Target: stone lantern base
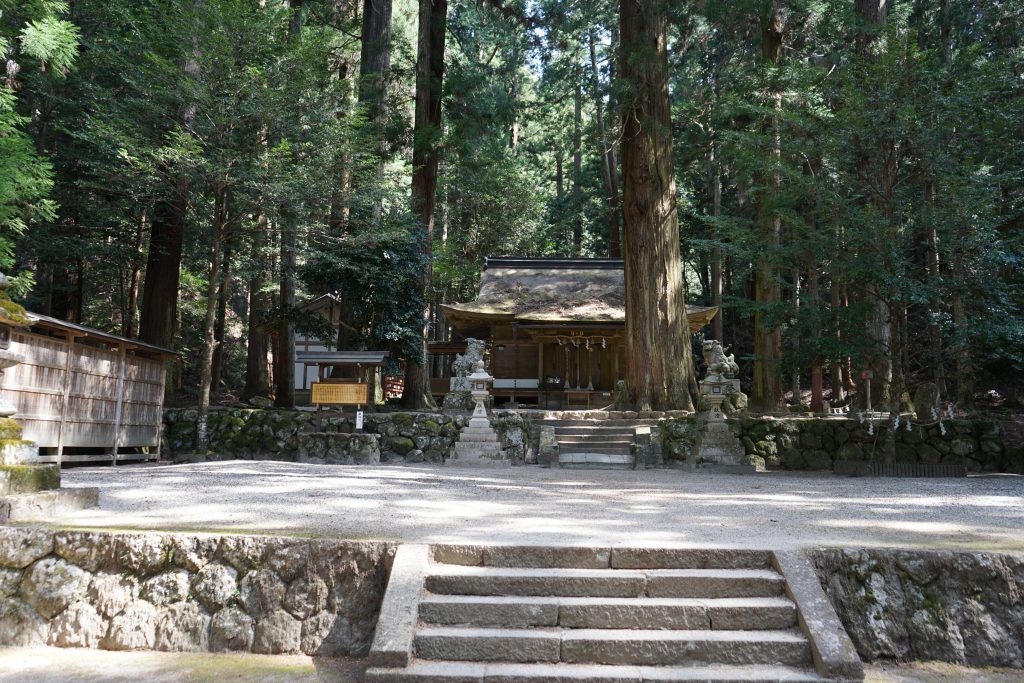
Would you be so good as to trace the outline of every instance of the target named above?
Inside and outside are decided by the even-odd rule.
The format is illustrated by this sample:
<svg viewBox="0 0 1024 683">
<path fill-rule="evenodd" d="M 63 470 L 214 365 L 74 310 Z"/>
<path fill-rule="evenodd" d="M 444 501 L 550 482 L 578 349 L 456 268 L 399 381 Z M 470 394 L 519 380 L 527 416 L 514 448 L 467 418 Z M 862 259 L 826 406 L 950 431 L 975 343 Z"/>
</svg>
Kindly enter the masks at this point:
<svg viewBox="0 0 1024 683">
<path fill-rule="evenodd" d="M 463 429 L 455 446 L 455 455 L 445 463 L 451 466 L 474 467 L 508 467 L 511 463 L 504 455 L 498 435 L 491 425 L 482 401 L 478 400 L 473 414 L 467 427 Z"/>
<path fill-rule="evenodd" d="M 701 390 L 708 407 L 705 425 L 687 468 L 691 471 L 699 469 L 704 470 L 737 473 L 750 473 L 759 471 L 757 466 L 750 463 L 741 441 L 731 430 L 721 409 L 722 404 L 730 394 L 739 391 L 739 381 L 712 374 L 701 383 Z"/>
</svg>

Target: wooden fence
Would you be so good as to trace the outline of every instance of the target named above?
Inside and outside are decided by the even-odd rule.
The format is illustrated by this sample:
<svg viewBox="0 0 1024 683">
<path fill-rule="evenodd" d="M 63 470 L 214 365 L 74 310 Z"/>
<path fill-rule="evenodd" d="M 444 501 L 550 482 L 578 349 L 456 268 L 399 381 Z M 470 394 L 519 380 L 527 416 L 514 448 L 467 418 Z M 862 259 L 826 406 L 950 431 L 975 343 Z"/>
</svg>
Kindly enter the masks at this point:
<svg viewBox="0 0 1024 683">
<path fill-rule="evenodd" d="M 90 339 L 76 341 L 73 333 L 61 338 L 16 329 L 11 336 L 10 350 L 26 360 L 6 370 L 0 378 L 0 388 L 17 409 L 16 419 L 24 428 L 24 438 L 36 442 L 43 462 L 121 461 L 158 459 L 164 392 L 165 372 L 163 360 L 139 355 L 128 340 L 92 344 Z"/>
</svg>

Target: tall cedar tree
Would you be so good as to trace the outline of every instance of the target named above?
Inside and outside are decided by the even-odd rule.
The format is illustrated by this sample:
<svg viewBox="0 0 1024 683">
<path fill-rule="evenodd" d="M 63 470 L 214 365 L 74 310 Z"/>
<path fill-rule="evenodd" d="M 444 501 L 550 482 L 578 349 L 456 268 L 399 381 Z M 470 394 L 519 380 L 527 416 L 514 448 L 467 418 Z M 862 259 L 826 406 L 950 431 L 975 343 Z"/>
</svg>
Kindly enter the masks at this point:
<svg viewBox="0 0 1024 683">
<path fill-rule="evenodd" d="M 420 287 L 424 293 L 425 300 L 429 302 L 432 279 L 432 242 L 434 234 L 439 155 L 439 139 L 441 132 L 441 101 L 444 67 L 445 36 L 447 25 L 447 0 L 419 0 L 418 48 L 417 52 L 412 187 L 412 210 L 424 228 L 421 249 L 427 264 Z M 427 381 L 422 361 L 407 359 L 403 401 L 407 408 L 422 408 L 430 394 L 426 390 Z M 429 335 L 425 325 L 423 333 L 424 345 Z M 425 314 L 424 321 L 430 320 Z"/>
<path fill-rule="evenodd" d="M 630 403 L 638 410 L 693 409 L 697 390 L 684 298 L 676 201 L 676 181 L 673 165 L 666 40 L 667 23 L 661 3 L 644 0 L 622 0 L 620 14 L 622 91 L 627 92 L 623 115 L 622 150 L 626 320 L 626 380 Z"/>
</svg>

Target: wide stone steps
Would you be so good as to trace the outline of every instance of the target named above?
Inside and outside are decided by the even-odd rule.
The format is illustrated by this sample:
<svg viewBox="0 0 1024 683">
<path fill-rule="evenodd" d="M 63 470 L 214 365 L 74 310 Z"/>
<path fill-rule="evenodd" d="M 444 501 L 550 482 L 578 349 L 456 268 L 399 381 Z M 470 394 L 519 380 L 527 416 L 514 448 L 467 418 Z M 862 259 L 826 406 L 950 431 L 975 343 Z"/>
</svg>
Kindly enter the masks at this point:
<svg viewBox="0 0 1024 683">
<path fill-rule="evenodd" d="M 489 663 L 454 661 L 416 661 L 399 673 L 371 669 L 366 679 L 371 682 L 406 683 L 507 683 L 514 681 L 528 681 L 532 683 L 667 683 L 798 683 L 822 681 L 815 673 L 801 668 L 778 666 L 743 666 L 697 665 L 675 667 L 587 665 L 556 663 L 527 664 L 517 663 Z"/>
<path fill-rule="evenodd" d="M 633 438 L 634 430 L 629 428 L 594 426 L 555 426 L 555 433 L 557 438 L 561 438 L 570 436 L 593 437 L 599 436 L 612 437 L 619 436 L 631 439 Z"/>
<path fill-rule="evenodd" d="M 621 434 L 582 435 L 578 434 L 556 434 L 557 441 L 562 444 L 585 443 L 591 441 L 599 440 L 605 443 L 617 443 L 632 444 L 634 439 L 633 433 L 625 433 Z"/>
<path fill-rule="evenodd" d="M 569 468 L 587 468 L 630 469 L 634 466 L 633 447 L 635 436 L 633 424 L 623 425 L 608 425 L 609 420 L 595 421 L 585 421 L 581 420 L 568 423 L 555 423 L 555 438 L 559 447 L 559 466 Z"/>
<path fill-rule="evenodd" d="M 553 426 L 557 428 L 566 427 L 592 427 L 615 428 L 631 428 L 635 426 L 652 426 L 660 424 L 661 420 L 653 418 L 637 418 L 635 419 L 543 419 L 538 421 L 538 424 Z"/>
<path fill-rule="evenodd" d="M 605 629 L 550 629 L 540 628 L 518 629 L 482 628 L 458 626 L 421 626 L 414 636 L 414 651 L 420 659 L 505 662 L 534 662 L 662 666 L 691 664 L 697 662 L 744 665 L 805 665 L 810 662 L 809 641 L 797 630 L 744 631 Z"/>
<path fill-rule="evenodd" d="M 581 443 L 559 443 L 560 454 L 565 453 L 590 453 L 631 454 L 631 442 L 620 443 L 600 441 Z"/>
<path fill-rule="evenodd" d="M 844 661 L 812 638 L 807 625 L 831 629 L 828 642 L 840 643 L 834 612 L 824 611 L 820 586 L 805 560 L 761 550 L 474 546 L 440 545 L 420 554 L 419 574 L 411 575 L 404 567 L 413 565 L 415 555 L 398 553 L 372 651 L 366 680 L 377 683 L 442 681 L 447 682 L 530 683 L 682 681 L 717 682 L 859 680 L 859 661 Z M 792 571 L 802 572 L 796 594 L 789 588 Z M 851 644 L 844 642 L 846 657 L 856 657 Z"/>
<path fill-rule="evenodd" d="M 768 569 L 656 569 L 652 570 L 515 568 L 442 565 L 436 572 L 426 577 L 425 586 L 428 591 L 441 594 L 584 597 L 721 598 L 768 597 L 782 595 L 784 583 L 780 575 Z"/>
<path fill-rule="evenodd" d="M 422 622 L 431 624 L 510 628 L 553 627 L 595 629 L 664 629 L 739 630 L 789 629 L 797 625 L 795 604 L 783 597 L 698 599 L 694 598 L 600 598 L 588 597 L 428 595 L 420 601 L 419 616 Z"/>
</svg>

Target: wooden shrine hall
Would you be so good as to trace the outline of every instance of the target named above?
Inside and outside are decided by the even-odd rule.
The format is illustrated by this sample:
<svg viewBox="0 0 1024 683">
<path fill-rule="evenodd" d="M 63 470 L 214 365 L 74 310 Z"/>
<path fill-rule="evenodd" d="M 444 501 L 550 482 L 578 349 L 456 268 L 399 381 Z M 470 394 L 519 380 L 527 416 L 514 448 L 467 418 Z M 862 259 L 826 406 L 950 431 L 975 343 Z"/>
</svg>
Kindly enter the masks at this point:
<svg viewBox="0 0 1024 683">
<path fill-rule="evenodd" d="M 444 316 L 458 338 L 479 338 L 487 342 L 496 399 L 538 405 L 543 408 L 595 408 L 610 404 L 615 384 L 624 372 L 625 297 L 623 259 L 488 257 L 485 261 L 478 298 L 468 303 L 443 305 Z M 690 332 L 696 332 L 712 320 L 718 307 L 686 306 Z M 452 358 L 466 349 L 465 341 L 428 343 L 429 354 Z M 431 385 L 434 396 L 443 396 L 450 388 L 449 377 L 432 377 Z M 432 364 L 445 369 L 440 374 L 447 373 L 450 362 Z"/>
</svg>

